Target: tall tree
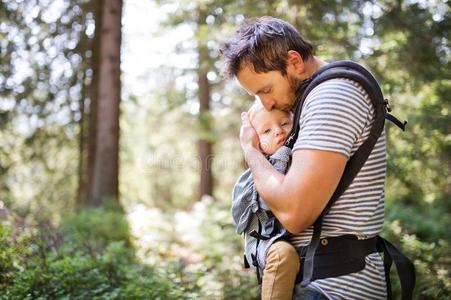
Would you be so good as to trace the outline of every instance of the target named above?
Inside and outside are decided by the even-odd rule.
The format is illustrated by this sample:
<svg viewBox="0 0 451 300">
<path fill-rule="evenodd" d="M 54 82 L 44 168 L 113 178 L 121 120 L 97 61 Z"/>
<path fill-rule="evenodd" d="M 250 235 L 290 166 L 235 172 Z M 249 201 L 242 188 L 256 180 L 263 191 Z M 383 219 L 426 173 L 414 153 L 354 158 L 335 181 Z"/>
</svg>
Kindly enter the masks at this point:
<svg viewBox="0 0 451 300">
<path fill-rule="evenodd" d="M 215 29 L 207 22 L 207 18 L 215 18 L 212 16 L 214 9 L 220 8 L 220 4 L 218 5 L 207 2 L 202 2 L 190 3 L 186 2 L 178 3 L 179 7 L 177 10 L 170 14 L 167 25 L 173 28 L 179 25 L 188 23 L 192 28 L 195 41 L 195 46 L 184 47 L 184 51 L 195 53 L 197 60 L 190 69 L 185 71 L 191 73 L 197 77 L 197 97 L 196 101 L 199 105 L 199 110 L 196 116 L 198 121 L 198 156 L 200 160 L 199 181 L 199 198 L 205 195 L 213 196 L 214 184 L 212 166 L 214 139 L 211 111 L 211 95 L 213 87 L 211 82 L 208 77 L 208 73 L 215 70 L 214 61 L 210 48 L 208 44 L 213 39 L 211 34 Z M 162 4 L 174 3 L 174 1 L 158 1 Z M 186 102 L 193 100 L 187 95 Z"/>
<path fill-rule="evenodd" d="M 102 9 L 103 1 L 90 1 L 86 6 L 86 14 L 91 16 L 91 21 L 94 25 L 94 31 L 92 37 L 89 41 L 89 56 L 85 55 L 84 59 L 87 61 L 90 73 L 89 84 L 85 87 L 84 92 L 86 96 L 82 101 L 81 106 L 82 110 L 81 118 L 79 122 L 80 133 L 79 138 L 79 180 L 77 206 L 83 209 L 88 203 L 88 199 L 92 199 L 93 195 L 92 183 L 93 181 L 95 156 L 97 136 L 97 114 L 98 92 L 99 85 L 98 81 L 99 77 L 100 56 L 100 46 L 101 36 L 100 31 L 102 27 Z"/>
<path fill-rule="evenodd" d="M 212 127 L 210 107 L 210 96 L 211 85 L 208 79 L 208 73 L 211 68 L 212 62 L 207 45 L 207 39 L 199 37 L 197 43 L 198 66 L 197 71 L 199 106 L 199 114 L 198 116 L 201 134 L 199 141 L 199 155 L 201 163 L 200 178 L 200 196 L 207 195 L 213 196 L 212 152 L 212 144 L 210 136 L 211 136 Z M 198 11 L 197 26 L 199 32 L 204 32 L 207 26 L 208 26 L 206 22 L 207 14 L 205 8 L 199 6 Z"/>
<path fill-rule="evenodd" d="M 77 207 L 81 208 L 85 207 L 90 196 L 88 192 L 88 182 L 92 182 L 93 178 L 93 168 L 95 155 L 97 112 L 97 102 L 99 70 L 100 29 L 102 22 L 102 1 L 91 1 L 85 5 L 85 15 L 91 15 L 91 24 L 95 24 L 92 36 L 87 42 L 89 51 L 85 51 L 84 59 L 87 63 L 90 76 L 88 83 L 85 82 L 83 93 L 84 97 L 81 98 L 80 109 L 81 117 L 79 121 L 79 161 L 78 184 Z M 92 194 L 92 188 L 89 190 Z"/>
<path fill-rule="evenodd" d="M 93 66 L 94 72 L 98 70 L 98 75 L 94 75 L 93 88 L 91 103 L 91 127 L 89 141 L 94 152 L 93 158 L 88 160 L 88 170 L 92 169 L 88 175 L 91 180 L 88 181 L 88 205 L 95 206 L 103 205 L 106 199 L 113 199 L 117 201 L 119 197 L 118 184 L 119 162 L 119 109 L 121 93 L 120 66 L 121 30 L 122 0 L 112 0 L 110 1 L 98 1 L 99 9 L 96 21 L 98 40 L 95 41 L 94 48 L 99 53 L 94 53 Z"/>
</svg>

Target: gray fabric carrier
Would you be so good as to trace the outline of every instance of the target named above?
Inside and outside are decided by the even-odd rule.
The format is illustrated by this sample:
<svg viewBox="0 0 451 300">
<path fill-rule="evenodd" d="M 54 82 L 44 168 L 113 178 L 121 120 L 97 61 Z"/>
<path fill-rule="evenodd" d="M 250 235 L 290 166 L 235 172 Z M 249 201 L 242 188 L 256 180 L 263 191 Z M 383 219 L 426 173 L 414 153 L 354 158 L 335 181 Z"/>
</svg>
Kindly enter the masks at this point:
<svg viewBox="0 0 451 300">
<path fill-rule="evenodd" d="M 244 263 L 247 268 L 251 267 L 256 270 L 259 283 L 265 267 L 266 254 L 269 248 L 275 241 L 288 238 L 289 233 L 274 216 L 265 202 L 259 195 L 255 187 L 251 171 L 252 170 L 248 169 L 239 177 L 234 187 L 232 195 L 232 213 L 233 219 L 237 227 L 237 234 L 244 234 Z M 268 159 L 275 169 L 281 173 L 285 174 L 288 168 L 290 162 L 291 150 L 289 147 L 283 146 L 272 155 Z"/>
</svg>

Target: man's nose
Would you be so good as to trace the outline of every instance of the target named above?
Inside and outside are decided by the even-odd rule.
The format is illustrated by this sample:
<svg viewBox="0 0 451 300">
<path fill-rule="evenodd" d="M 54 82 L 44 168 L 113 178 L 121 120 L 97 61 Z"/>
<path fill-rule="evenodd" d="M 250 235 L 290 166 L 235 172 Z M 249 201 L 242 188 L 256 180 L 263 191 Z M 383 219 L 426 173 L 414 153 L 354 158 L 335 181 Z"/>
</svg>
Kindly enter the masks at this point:
<svg viewBox="0 0 451 300">
<path fill-rule="evenodd" d="M 265 109 L 265 110 L 270 111 L 274 108 L 275 104 L 275 101 L 269 98 L 263 97 L 259 97 L 260 101 Z"/>
</svg>

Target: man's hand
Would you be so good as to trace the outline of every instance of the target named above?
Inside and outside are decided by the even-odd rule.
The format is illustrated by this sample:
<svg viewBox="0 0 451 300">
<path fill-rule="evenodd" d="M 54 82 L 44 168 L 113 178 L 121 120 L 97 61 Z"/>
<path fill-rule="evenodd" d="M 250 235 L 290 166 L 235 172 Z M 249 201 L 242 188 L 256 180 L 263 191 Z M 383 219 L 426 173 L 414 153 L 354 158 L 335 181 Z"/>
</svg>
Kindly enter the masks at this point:
<svg viewBox="0 0 451 300">
<path fill-rule="evenodd" d="M 259 150 L 260 148 L 259 143 L 259 139 L 257 133 L 254 128 L 250 122 L 249 118 L 249 114 L 246 112 L 242 112 L 241 117 L 242 121 L 242 125 L 240 131 L 240 141 L 242 149 L 246 159 L 247 161 L 247 154 L 250 150 L 254 149 Z"/>
</svg>

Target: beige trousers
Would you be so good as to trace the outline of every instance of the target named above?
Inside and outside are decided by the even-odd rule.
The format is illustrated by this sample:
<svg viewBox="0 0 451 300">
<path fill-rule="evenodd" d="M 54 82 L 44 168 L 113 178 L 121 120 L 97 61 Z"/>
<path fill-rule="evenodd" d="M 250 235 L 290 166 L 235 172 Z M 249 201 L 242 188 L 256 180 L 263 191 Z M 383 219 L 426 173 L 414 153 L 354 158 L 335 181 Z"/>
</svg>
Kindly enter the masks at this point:
<svg viewBox="0 0 451 300">
<path fill-rule="evenodd" d="M 269 248 L 266 259 L 266 263 L 262 280 L 262 289 L 261 300 L 291 300 L 297 274 L 300 268 L 300 260 L 298 254 L 292 245 L 284 241 L 278 241 Z"/>
</svg>

